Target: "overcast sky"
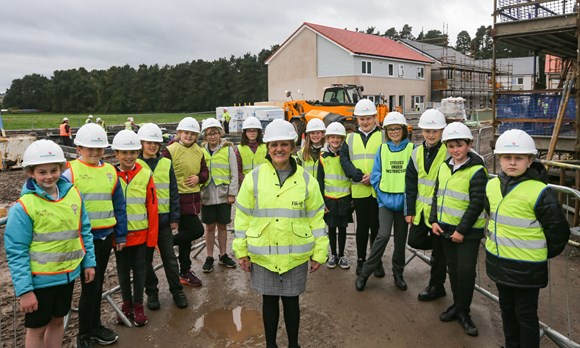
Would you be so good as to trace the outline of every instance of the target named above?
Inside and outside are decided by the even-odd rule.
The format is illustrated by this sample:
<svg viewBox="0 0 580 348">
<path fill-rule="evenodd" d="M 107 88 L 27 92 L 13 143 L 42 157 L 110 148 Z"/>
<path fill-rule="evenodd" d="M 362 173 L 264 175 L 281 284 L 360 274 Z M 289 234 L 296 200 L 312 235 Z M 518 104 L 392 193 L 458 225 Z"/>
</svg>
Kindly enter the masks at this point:
<svg viewBox="0 0 580 348">
<path fill-rule="evenodd" d="M 493 0 L 468 1 L 464 0 L 368 0 L 364 1 L 342 0 L 327 1 L 307 0 L 224 0 L 197 1 L 193 0 L 104 0 L 94 1 L 72 0 L 1 0 L 0 6 L 0 94 L 8 88 L 13 80 L 35 72 L 50 78 L 55 70 L 65 70 L 83 67 L 88 70 L 101 69 L 128 64 L 136 68 L 141 64 L 173 65 L 198 59 L 211 61 L 222 57 L 241 56 L 246 53 L 258 54 L 261 50 L 284 42 L 304 21 L 339 28 L 365 30 L 372 25 L 381 33 L 392 27 L 400 30 L 405 23 L 412 26 L 414 35 L 433 29 L 449 32 L 451 44 L 455 44 L 457 34 L 462 30 L 467 30 L 473 38 L 479 25 L 492 25 Z"/>
</svg>

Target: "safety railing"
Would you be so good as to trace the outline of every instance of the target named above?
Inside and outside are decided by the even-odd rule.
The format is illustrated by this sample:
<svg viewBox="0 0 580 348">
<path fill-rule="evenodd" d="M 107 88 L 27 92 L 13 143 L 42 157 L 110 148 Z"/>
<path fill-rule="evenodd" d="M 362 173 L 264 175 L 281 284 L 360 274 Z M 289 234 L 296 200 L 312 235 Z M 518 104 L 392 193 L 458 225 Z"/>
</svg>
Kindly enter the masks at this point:
<svg viewBox="0 0 580 348">
<path fill-rule="evenodd" d="M 498 22 L 506 22 L 524 20 L 570 14 L 577 11 L 577 0 L 496 0 L 496 11 Z"/>
<path fill-rule="evenodd" d="M 577 304 L 570 303 L 570 276 L 569 255 L 561 255 L 556 258 L 564 258 L 564 272 L 565 277 L 564 281 L 565 289 L 563 290 L 565 298 L 565 323 L 563 326 L 567 332 L 563 333 L 553 327 L 554 326 L 540 320 L 541 336 L 545 336 L 561 347 L 571 347 L 580 348 L 580 344 L 572 338 L 574 333 L 572 330 L 573 315 L 579 316 L 580 314 L 577 310 L 571 310 L 571 306 L 577 306 Z M 580 191 L 564 186 L 550 184 L 548 186 L 558 193 L 564 195 L 562 202 L 562 208 L 569 221 L 574 211 L 570 209 L 576 201 L 580 201 Z M 475 288 L 480 294 L 498 304 L 500 299 L 483 285 L 482 274 L 485 272 L 481 264 L 485 261 L 480 257 L 478 262 L 477 279 Z M 430 264 L 430 257 L 428 253 L 424 251 L 415 249 L 407 245 L 407 249 L 412 253 L 406 258 L 406 264 L 410 263 L 414 258 L 418 258 L 428 264 Z M 548 303 L 551 304 L 554 300 L 553 281 L 551 276 L 553 272 L 552 265 L 553 260 L 549 260 L 550 280 L 548 287 Z M 572 235 L 580 236 L 580 226 L 574 225 L 571 228 Z M 578 243 L 569 240 L 570 247 L 578 247 Z M 575 332 L 577 341 L 580 334 L 580 332 Z M 562 292 L 561 286 L 557 291 Z M 549 319 L 554 319 L 551 314 Z M 482 240 L 482 248 L 484 243 Z"/>
</svg>

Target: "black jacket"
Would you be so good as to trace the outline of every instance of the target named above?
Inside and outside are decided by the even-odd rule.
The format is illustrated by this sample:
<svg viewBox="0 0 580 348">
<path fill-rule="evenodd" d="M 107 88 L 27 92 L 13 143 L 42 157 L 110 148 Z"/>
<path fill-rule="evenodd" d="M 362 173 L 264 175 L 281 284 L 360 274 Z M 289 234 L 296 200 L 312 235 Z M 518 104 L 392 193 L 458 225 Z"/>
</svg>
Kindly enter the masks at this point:
<svg viewBox="0 0 580 348">
<path fill-rule="evenodd" d="M 462 234 L 465 239 L 480 239 L 484 237 L 484 228 L 474 228 L 473 226 L 481 214 L 484 208 L 484 201 L 486 185 L 488 180 L 483 160 L 479 155 L 473 152 L 468 152 L 469 161 L 460 166 L 456 171 L 453 171 L 453 166 L 449 164 L 452 158 L 448 158 L 443 165 L 447 165 L 453 173 L 459 170 L 463 170 L 473 166 L 480 165 L 484 166 L 481 170 L 477 171 L 470 180 L 469 185 L 469 204 L 457 226 L 440 223 L 440 227 L 444 230 L 442 236 L 446 238 L 450 238 L 452 234 L 456 231 Z M 437 194 L 439 183 L 437 178 L 435 186 L 435 193 L 432 202 L 429 223 L 437 222 L 438 209 L 437 200 Z"/>
<path fill-rule="evenodd" d="M 548 281 L 548 269 L 547 262 L 524 262 L 500 258 L 486 251 L 486 270 L 488 275 L 494 282 L 508 286 L 524 288 L 542 288 L 546 286 Z M 539 196 L 534 209 L 535 216 L 542 227 L 547 242 L 548 258 L 552 258 L 558 255 L 564 250 L 570 235 L 570 228 L 558 202 L 557 197 L 553 190 L 547 187 Z M 504 196 L 518 184 L 527 180 L 537 180 L 545 183 L 547 178 L 547 172 L 542 164 L 538 162 L 533 162 L 531 167 L 520 177 L 509 177 L 502 172 L 498 175 L 501 185 L 501 191 Z M 489 213 L 490 205 L 486 195 L 485 202 L 485 210 Z"/>
<path fill-rule="evenodd" d="M 339 153 L 340 157 L 340 162 L 345 175 L 349 178 L 354 182 L 360 182 L 364 176 L 361 170 L 355 167 L 350 158 L 349 149 L 348 144 L 344 141 L 341 148 Z M 358 129 L 354 132 L 360 134 L 364 145 L 366 146 L 369 138 L 376 132 L 381 132 L 381 129 L 379 127 L 375 127 L 369 134 L 368 136 L 358 130 Z"/>
<path fill-rule="evenodd" d="M 412 158 L 411 158 L 406 169 L 405 182 L 405 197 L 404 216 L 416 216 L 416 201 L 418 194 L 418 173 Z M 430 148 L 425 146 L 425 142 L 420 146 L 424 146 L 424 159 L 425 171 L 429 171 L 434 160 L 442 144 L 441 142 Z M 417 151 L 418 147 L 413 150 Z"/>
<path fill-rule="evenodd" d="M 173 167 L 171 165 L 169 174 L 170 182 L 170 213 L 159 214 L 159 226 L 170 224 L 168 223 L 178 223 L 180 219 L 180 213 L 179 194 L 176 176 Z M 145 162 L 153 173 L 159 161 L 159 160 L 164 157 L 158 156 L 156 158 L 148 159 L 143 158 L 140 154 L 139 158 Z"/>
</svg>

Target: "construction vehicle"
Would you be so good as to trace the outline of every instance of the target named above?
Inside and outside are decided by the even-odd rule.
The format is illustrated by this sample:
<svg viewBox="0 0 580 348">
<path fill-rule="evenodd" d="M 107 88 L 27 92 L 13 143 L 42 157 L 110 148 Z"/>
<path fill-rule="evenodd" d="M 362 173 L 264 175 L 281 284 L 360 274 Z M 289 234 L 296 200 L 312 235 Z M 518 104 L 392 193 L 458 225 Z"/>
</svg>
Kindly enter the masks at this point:
<svg viewBox="0 0 580 348">
<path fill-rule="evenodd" d="M 286 96 L 292 99 L 292 100 L 285 102 L 283 107 L 285 119 L 294 125 L 298 133 L 299 137 L 305 132 L 306 125 L 311 119 L 316 118 L 320 119 L 327 125 L 333 122 L 340 122 L 344 124 L 347 131 L 351 131 L 355 129 L 356 122 L 353 115 L 355 104 L 362 98 L 363 86 L 352 85 L 348 84 L 332 84 L 331 86 L 324 89 L 323 97 L 322 101 L 316 100 L 293 100 L 292 97 L 291 92 L 287 91 Z M 381 124 L 389 109 L 382 97 L 377 106 L 377 121 Z"/>
</svg>

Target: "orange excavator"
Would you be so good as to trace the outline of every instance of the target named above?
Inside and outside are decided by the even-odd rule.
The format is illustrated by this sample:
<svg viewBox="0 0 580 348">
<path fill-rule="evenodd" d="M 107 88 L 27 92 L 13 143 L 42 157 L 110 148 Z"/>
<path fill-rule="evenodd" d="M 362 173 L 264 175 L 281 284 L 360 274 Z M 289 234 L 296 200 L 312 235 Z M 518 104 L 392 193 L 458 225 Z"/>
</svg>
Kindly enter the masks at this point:
<svg viewBox="0 0 580 348">
<path fill-rule="evenodd" d="M 353 115 L 355 104 L 362 98 L 363 86 L 344 84 L 332 84 L 331 86 L 324 89 L 322 101 L 316 100 L 291 100 L 284 103 L 284 109 L 285 119 L 294 125 L 300 138 L 304 132 L 307 124 L 311 119 L 316 118 L 320 119 L 327 125 L 333 122 L 342 122 L 348 130 L 355 130 L 356 122 Z M 377 105 L 377 123 L 382 124 L 384 118 L 389 110 L 382 97 L 381 100 Z M 286 96 L 292 99 L 291 92 L 286 92 Z"/>
</svg>

